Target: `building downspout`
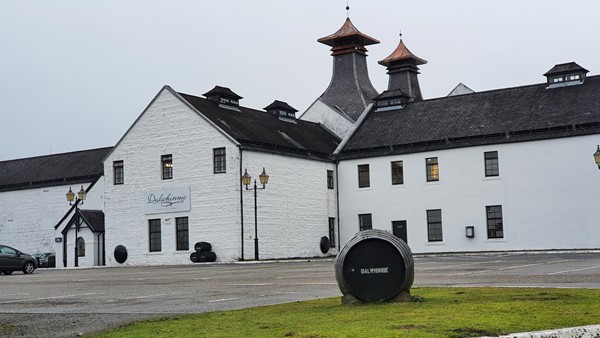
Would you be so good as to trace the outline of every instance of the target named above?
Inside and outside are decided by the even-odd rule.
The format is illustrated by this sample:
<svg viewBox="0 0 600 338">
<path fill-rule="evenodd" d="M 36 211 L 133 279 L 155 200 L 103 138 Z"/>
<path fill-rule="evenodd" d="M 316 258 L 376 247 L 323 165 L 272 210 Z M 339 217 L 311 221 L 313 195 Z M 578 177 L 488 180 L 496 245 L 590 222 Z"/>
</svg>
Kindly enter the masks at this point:
<svg viewBox="0 0 600 338">
<path fill-rule="evenodd" d="M 238 175 L 240 187 L 240 202 L 241 232 L 241 260 L 244 261 L 244 225 L 243 204 L 243 188 L 241 178 L 243 174 L 242 169 L 243 165 L 242 160 L 242 149 L 243 148 L 239 147 L 240 162 L 239 173 L 239 177 Z"/>
<path fill-rule="evenodd" d="M 340 211 L 339 204 L 340 206 L 339 197 L 339 182 L 338 173 L 339 161 L 336 161 L 335 165 L 336 183 L 336 208 L 337 218 L 338 246 L 338 254 L 341 250 L 341 242 L 340 223 Z"/>
</svg>

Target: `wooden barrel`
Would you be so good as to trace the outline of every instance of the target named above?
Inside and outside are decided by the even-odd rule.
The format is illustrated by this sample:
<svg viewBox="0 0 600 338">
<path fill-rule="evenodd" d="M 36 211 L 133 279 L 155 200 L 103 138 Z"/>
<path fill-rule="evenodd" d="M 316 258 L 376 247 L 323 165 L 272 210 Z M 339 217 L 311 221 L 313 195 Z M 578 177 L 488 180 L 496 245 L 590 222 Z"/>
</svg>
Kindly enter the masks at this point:
<svg viewBox="0 0 600 338">
<path fill-rule="evenodd" d="M 330 247 L 330 242 L 328 237 L 324 236 L 320 238 L 320 249 L 323 254 L 325 254 L 329 251 Z"/>
<path fill-rule="evenodd" d="M 336 258 L 335 263 L 336 280 L 343 295 L 351 295 L 362 301 L 369 302 L 375 302 L 391 300 L 400 294 L 403 290 L 409 292 L 414 280 L 414 263 L 411 250 L 406 243 L 387 231 L 373 229 L 360 232 L 345 245 Z"/>
<path fill-rule="evenodd" d="M 123 263 L 127 260 L 128 255 L 126 247 L 122 245 L 117 245 L 114 250 L 114 255 L 115 259 L 117 262 L 122 264 Z"/>
<path fill-rule="evenodd" d="M 212 250 L 212 246 L 210 243 L 206 242 L 197 242 L 194 247 L 195 251 L 198 252 L 208 252 Z"/>
<path fill-rule="evenodd" d="M 197 253 L 197 262 L 215 262 L 216 260 L 216 254 L 213 252 L 209 252 L 203 251 Z"/>
</svg>

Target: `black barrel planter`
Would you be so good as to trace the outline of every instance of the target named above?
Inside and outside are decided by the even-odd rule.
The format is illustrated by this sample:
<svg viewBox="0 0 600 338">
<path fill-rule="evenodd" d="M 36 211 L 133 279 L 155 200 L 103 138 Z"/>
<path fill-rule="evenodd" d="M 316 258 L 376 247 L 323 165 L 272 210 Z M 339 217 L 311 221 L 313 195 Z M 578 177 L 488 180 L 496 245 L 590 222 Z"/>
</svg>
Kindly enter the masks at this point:
<svg viewBox="0 0 600 338">
<path fill-rule="evenodd" d="M 371 229 L 357 233 L 342 249 L 335 260 L 335 270 L 337 283 L 343 295 L 342 304 L 361 302 L 410 301 L 410 289 L 414 280 L 414 263 L 411 250 L 406 243 L 387 231 Z"/>
<path fill-rule="evenodd" d="M 128 255 L 126 247 L 122 245 L 117 245 L 114 250 L 114 255 L 115 259 L 117 262 L 122 264 L 123 263 L 127 260 Z"/>
<path fill-rule="evenodd" d="M 197 242 L 194 247 L 195 251 L 198 252 L 209 252 L 212 250 L 212 246 L 210 243 L 206 242 Z"/>
</svg>

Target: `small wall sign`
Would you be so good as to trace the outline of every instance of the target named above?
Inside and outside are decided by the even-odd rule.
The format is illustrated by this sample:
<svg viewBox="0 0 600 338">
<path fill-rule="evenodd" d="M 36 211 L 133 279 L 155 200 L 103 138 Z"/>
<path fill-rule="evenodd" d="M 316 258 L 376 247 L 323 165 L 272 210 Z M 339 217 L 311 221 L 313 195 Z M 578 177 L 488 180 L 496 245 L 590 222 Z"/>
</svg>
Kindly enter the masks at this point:
<svg viewBox="0 0 600 338">
<path fill-rule="evenodd" d="M 63 237 L 55 237 L 55 242 L 57 243 L 61 243 L 63 239 L 61 238 Z"/>
</svg>

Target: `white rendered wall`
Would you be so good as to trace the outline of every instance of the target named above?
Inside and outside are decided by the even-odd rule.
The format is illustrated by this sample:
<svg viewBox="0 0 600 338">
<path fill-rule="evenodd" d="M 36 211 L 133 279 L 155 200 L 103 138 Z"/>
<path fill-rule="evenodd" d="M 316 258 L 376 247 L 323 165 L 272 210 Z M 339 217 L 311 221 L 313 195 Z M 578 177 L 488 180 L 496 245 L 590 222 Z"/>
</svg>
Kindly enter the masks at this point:
<svg viewBox="0 0 600 338">
<path fill-rule="evenodd" d="M 408 243 L 414 253 L 439 252 L 567 249 L 585 249 L 600 248 L 600 238 L 597 234 L 598 202 L 600 198 L 600 172 L 591 157 L 600 139 L 598 135 L 455 149 L 413 154 L 342 161 L 339 166 L 340 176 L 340 205 L 343 243 L 347 242 L 359 229 L 358 214 L 371 213 L 374 228 L 391 231 L 391 220 L 407 220 Z M 503 239 L 487 239 L 485 206 L 502 205 L 504 234 Z M 443 242 L 427 242 L 427 209 L 442 209 Z M 484 155 L 485 151 L 498 151 L 500 177 L 484 178 Z M 429 157 L 438 157 L 440 177 L 439 182 L 426 183 L 425 159 Z M 404 185 L 392 186 L 390 161 L 402 160 L 404 165 Z M 371 187 L 358 189 L 357 164 L 370 164 Z M 465 226 L 475 226 L 475 238 L 465 238 Z"/>
<path fill-rule="evenodd" d="M 55 231 L 54 227 L 62 218 L 70 208 L 65 195 L 70 187 L 75 191 L 79 191 L 81 184 L 75 184 L 14 191 L 0 192 L 0 243 L 14 247 L 24 252 L 31 254 L 46 252 L 56 252 L 57 267 L 62 265 L 62 243 L 55 243 L 55 237 L 62 237 L 59 231 Z M 102 179 L 89 193 L 85 206 L 91 209 L 102 209 L 103 199 Z M 83 183 L 84 188 L 88 187 L 91 183 Z"/>
<path fill-rule="evenodd" d="M 320 239 L 324 236 L 329 237 L 329 217 L 336 218 L 336 238 L 337 236 L 337 224 L 336 189 L 327 189 L 327 170 L 335 170 L 335 164 L 287 156 L 245 151 L 243 157 L 243 167 L 248 169 L 248 174 L 257 180 L 259 189 L 261 187 L 258 177 L 264 166 L 270 178 L 265 190 L 258 190 L 257 204 L 259 251 L 259 259 L 310 257 L 324 256 L 320 249 Z M 254 259 L 254 203 L 253 186 L 249 186 L 249 190 L 244 192 L 244 259 Z M 337 253 L 337 248 L 331 248 L 327 255 Z"/>
<path fill-rule="evenodd" d="M 106 265 L 119 265 L 114 258 L 114 248 L 118 245 L 124 245 L 128 252 L 128 258 L 124 265 L 151 265 L 191 263 L 189 257 L 197 241 L 211 242 L 218 261 L 233 260 L 240 256 L 240 239 L 239 155 L 238 148 L 226 137 L 190 108 L 184 104 L 165 88 L 158 94 L 153 103 L 140 117 L 104 162 L 106 182 L 105 200 L 106 246 Z M 190 188 L 191 211 L 147 215 L 145 209 L 145 193 L 151 190 L 166 188 L 184 188 Z M 189 251 L 176 251 L 175 217 L 189 217 Z M 158 252 L 149 252 L 149 219 L 161 219 L 162 251 Z M 226 147 L 226 160 L 227 172 L 223 174 L 213 174 L 213 148 Z M 173 179 L 163 180 L 161 174 L 161 155 L 171 154 L 173 161 Z M 124 161 L 124 185 L 113 185 L 113 163 L 116 159 Z M 231 111 L 233 115 L 241 112 Z"/>
<path fill-rule="evenodd" d="M 349 118 L 345 117 L 324 103 L 318 98 L 299 118 L 303 120 L 318 123 L 324 126 L 336 135 L 341 139 L 344 139 L 349 132 L 353 129 L 354 123 Z"/>
</svg>

